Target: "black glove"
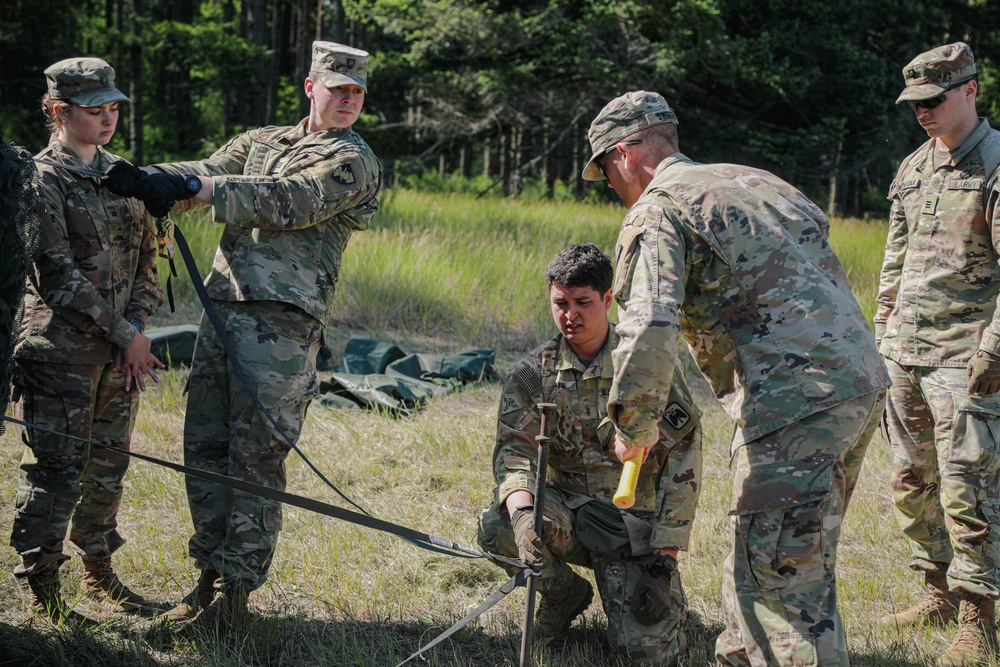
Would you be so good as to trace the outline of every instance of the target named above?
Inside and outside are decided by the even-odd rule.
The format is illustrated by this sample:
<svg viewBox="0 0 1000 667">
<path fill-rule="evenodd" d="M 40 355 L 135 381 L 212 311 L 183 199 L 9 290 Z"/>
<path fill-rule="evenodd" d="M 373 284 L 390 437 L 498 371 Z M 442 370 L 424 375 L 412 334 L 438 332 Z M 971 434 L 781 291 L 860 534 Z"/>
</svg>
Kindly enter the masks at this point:
<svg viewBox="0 0 1000 667">
<path fill-rule="evenodd" d="M 676 567 L 676 560 L 669 556 L 660 556 L 638 580 L 634 589 L 631 602 L 631 611 L 636 620 L 643 625 L 653 625 L 663 620 L 667 615 L 673 603 L 671 599 L 671 582 L 672 574 Z"/>
<path fill-rule="evenodd" d="M 166 217 L 173 205 L 178 201 L 192 197 L 196 193 L 187 188 L 185 176 L 158 172 L 148 174 L 144 174 L 138 185 L 138 198 L 142 200 L 149 212 L 157 219 Z"/>
<path fill-rule="evenodd" d="M 514 513 L 511 520 L 516 544 L 518 548 L 519 557 L 527 563 L 532 564 L 542 560 L 543 554 L 544 540 L 549 531 L 549 522 L 545 518 L 541 522 L 541 526 L 536 530 L 533 515 L 533 507 L 529 506 L 522 508 L 518 508 Z"/>
<path fill-rule="evenodd" d="M 139 183 L 146 176 L 139 168 L 124 160 L 119 160 L 114 163 L 102 180 L 102 185 L 114 194 L 124 197 L 138 197 Z"/>
</svg>

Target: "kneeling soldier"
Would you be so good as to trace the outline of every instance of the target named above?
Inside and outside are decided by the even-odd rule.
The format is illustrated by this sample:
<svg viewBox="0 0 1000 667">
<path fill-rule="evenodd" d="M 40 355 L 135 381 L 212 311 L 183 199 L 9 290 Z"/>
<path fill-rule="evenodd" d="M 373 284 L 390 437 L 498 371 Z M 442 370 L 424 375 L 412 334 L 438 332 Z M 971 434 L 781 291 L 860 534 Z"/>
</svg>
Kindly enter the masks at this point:
<svg viewBox="0 0 1000 667">
<path fill-rule="evenodd" d="M 594 599 L 591 584 L 572 569 L 571 564 L 593 569 L 608 622 L 609 642 L 626 650 L 638 665 L 672 666 L 685 648 L 683 628 L 687 614 L 687 604 L 676 567 L 676 553 L 687 546 L 701 483 L 700 414 L 693 405 L 680 376 L 676 378 L 660 427 L 660 437 L 641 469 L 634 507 L 622 512 L 611 502 L 623 467 L 614 454 L 613 429 L 607 419 L 607 400 L 612 380 L 612 354 L 618 339 L 606 316 L 612 302 L 612 263 L 593 243 L 566 247 L 549 265 L 546 272 L 552 315 L 560 333 L 517 363 L 506 380 L 498 412 L 498 431 L 493 460 L 497 488 L 494 503 L 480 517 L 479 542 L 484 549 L 540 564 L 537 634 L 542 638 L 562 635 Z M 533 525 L 535 442 L 540 426 L 539 402 L 555 403 L 543 525 Z"/>
</svg>

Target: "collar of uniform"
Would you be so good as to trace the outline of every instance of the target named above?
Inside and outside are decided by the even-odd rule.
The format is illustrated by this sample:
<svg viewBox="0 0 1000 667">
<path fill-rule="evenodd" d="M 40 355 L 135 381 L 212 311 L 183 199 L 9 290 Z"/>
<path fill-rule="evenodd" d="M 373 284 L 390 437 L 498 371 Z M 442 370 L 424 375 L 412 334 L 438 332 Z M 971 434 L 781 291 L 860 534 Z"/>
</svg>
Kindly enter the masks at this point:
<svg viewBox="0 0 1000 667">
<path fill-rule="evenodd" d="M 51 156 L 68 165 L 81 167 L 106 172 L 110 166 L 112 162 L 106 150 L 98 145 L 95 161 L 91 164 L 84 164 L 72 149 L 59 140 L 55 135 L 50 135 L 48 147 Z M 62 170 L 66 175 L 70 174 L 79 179 L 89 179 L 94 177 L 81 173 Z"/>
<path fill-rule="evenodd" d="M 669 155 L 661 161 L 656 170 L 654 175 L 658 175 L 662 172 L 679 163 L 691 164 L 695 164 L 693 160 L 680 152 L 676 152 Z"/>
<path fill-rule="evenodd" d="M 979 124 L 976 128 L 956 151 L 952 151 L 950 165 L 957 166 L 987 135 L 991 129 L 987 119 L 984 117 L 979 117 Z"/>
<path fill-rule="evenodd" d="M 594 376 L 608 378 L 613 378 L 614 372 L 611 354 L 617 345 L 618 337 L 613 325 L 609 322 L 609 330 L 607 339 L 604 346 L 598 354 L 589 365 L 585 365 L 574 352 L 563 336 L 559 334 L 559 341 L 557 371 L 575 370 L 587 377 Z"/>
</svg>

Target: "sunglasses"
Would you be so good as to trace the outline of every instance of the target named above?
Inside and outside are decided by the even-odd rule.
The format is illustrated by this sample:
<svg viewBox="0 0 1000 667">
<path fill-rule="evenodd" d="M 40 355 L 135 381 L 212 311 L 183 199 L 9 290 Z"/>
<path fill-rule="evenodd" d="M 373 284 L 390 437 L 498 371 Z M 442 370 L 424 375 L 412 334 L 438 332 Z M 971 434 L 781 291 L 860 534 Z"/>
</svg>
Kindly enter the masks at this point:
<svg viewBox="0 0 1000 667">
<path fill-rule="evenodd" d="M 603 165 L 603 159 L 620 145 L 625 146 L 638 144 L 642 143 L 643 139 L 637 139 L 633 140 L 616 142 L 603 151 L 599 157 L 595 160 L 595 164 L 606 181 L 608 178 L 606 171 Z"/>
<path fill-rule="evenodd" d="M 946 93 L 952 89 L 968 82 L 969 81 L 962 81 L 964 82 L 954 83 L 945 88 L 939 95 L 925 100 L 908 100 L 907 102 L 914 111 L 921 108 L 929 109 L 933 109 L 939 106 L 947 100 Z"/>
</svg>

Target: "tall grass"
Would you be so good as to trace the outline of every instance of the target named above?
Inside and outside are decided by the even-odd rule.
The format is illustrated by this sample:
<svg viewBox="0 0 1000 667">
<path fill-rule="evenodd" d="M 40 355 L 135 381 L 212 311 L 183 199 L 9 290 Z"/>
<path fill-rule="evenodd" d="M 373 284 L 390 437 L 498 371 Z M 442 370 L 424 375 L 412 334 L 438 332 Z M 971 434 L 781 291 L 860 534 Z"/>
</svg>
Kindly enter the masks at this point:
<svg viewBox="0 0 1000 667">
<path fill-rule="evenodd" d="M 97 632 L 35 631 L 21 626 L 26 600 L 10 573 L 17 561 L 11 548 L 0 552 L 0 664 L 143 665 L 268 665 L 391 666 L 477 605 L 507 578 L 493 565 L 424 552 L 391 537 L 286 506 L 283 531 L 268 584 L 253 595 L 254 621 L 246 633 L 223 640 L 203 637 L 168 645 L 151 644 L 143 633 L 150 621 L 115 613 L 85 600 L 78 609 L 107 622 Z M 356 235 L 347 249 L 330 340 L 341 341 L 359 329 L 421 352 L 481 345 L 495 348 L 504 366 L 551 332 L 542 273 L 551 256 L 569 242 L 592 240 L 610 253 L 624 210 L 616 207 L 534 203 L 392 191 L 373 229 Z M 493 484 L 490 461 L 500 385 L 493 383 L 438 399 L 418 414 L 405 419 L 312 406 L 299 445 L 340 489 L 377 516 L 466 545 L 474 545 L 477 514 L 488 505 Z M 854 665 L 907 666 L 929 664 L 946 646 L 955 627 L 909 631 L 880 628 L 874 620 L 920 596 L 918 578 L 907 570 L 908 548 L 891 517 L 888 483 L 891 464 L 883 442 L 874 442 L 845 524 L 839 558 L 839 596 Z M 190 526 L 182 476 L 157 466 L 137 461 L 128 474 L 120 530 L 130 540 L 114 557 L 121 578 L 152 599 L 174 603 L 194 585 L 196 575 L 185 555 Z M 704 410 L 705 475 L 702 498 L 689 551 L 681 555 L 681 571 L 693 613 L 688 635 L 690 650 L 681 665 L 711 665 L 714 637 L 721 629 L 721 564 L 729 549 L 726 511 L 731 496 L 727 449 L 733 426 L 695 378 L 698 403 Z M 425 665 L 484 666 L 516 665 L 523 593 L 520 589 L 468 628 L 430 653 Z M 138 451 L 180 462 L 186 371 L 171 371 L 144 396 L 132 447 Z M 835 220 L 831 239 L 869 316 L 886 232 L 884 223 Z M 617 667 L 627 663 L 601 640 L 604 616 L 595 603 L 566 639 L 536 646 L 537 665 Z M 20 451 L 13 428 L 0 439 L 0 526 L 11 526 Z M 207 271 L 220 228 L 198 213 L 177 218 Z M 344 504 L 293 454 L 288 461 L 290 491 L 340 505 Z M 64 566 L 64 591 L 76 601 L 80 574 L 78 558 Z M 157 315 L 160 324 L 198 315 L 181 280 L 182 313 Z"/>
</svg>

